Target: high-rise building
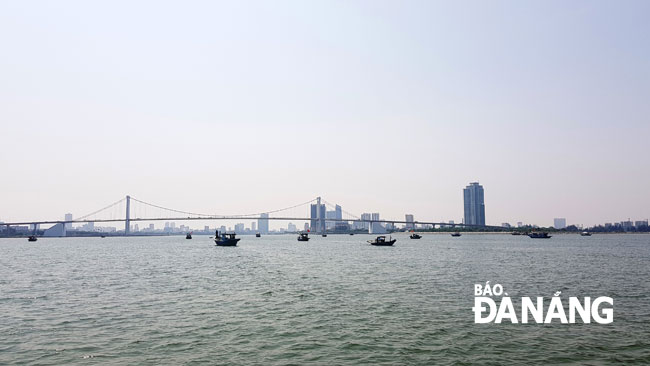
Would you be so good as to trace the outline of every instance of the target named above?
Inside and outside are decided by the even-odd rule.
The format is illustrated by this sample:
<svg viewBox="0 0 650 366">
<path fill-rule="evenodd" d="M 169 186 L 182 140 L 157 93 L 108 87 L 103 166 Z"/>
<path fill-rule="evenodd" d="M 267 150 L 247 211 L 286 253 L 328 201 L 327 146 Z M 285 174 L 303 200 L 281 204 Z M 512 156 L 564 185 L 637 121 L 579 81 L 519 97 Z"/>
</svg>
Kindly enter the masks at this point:
<svg viewBox="0 0 650 366">
<path fill-rule="evenodd" d="M 255 222 L 251 222 L 251 231 L 256 231 L 256 224 Z"/>
<path fill-rule="evenodd" d="M 288 226 L 287 231 L 290 232 L 296 232 L 297 230 L 297 229 L 296 225 L 295 225 L 291 223 L 289 223 Z"/>
<path fill-rule="evenodd" d="M 414 215 L 410 214 L 406 214 L 405 217 L 406 224 L 405 227 L 406 230 L 412 230 L 415 228 L 414 225 Z"/>
<path fill-rule="evenodd" d="M 386 233 L 386 231 L 385 227 L 380 224 L 382 223 L 376 222 L 372 222 L 369 228 L 369 233 L 374 234 L 379 234 Z M 378 213 L 372 213 L 371 216 L 371 220 L 375 221 L 379 221 L 380 219 L 380 214 Z"/>
<path fill-rule="evenodd" d="M 320 205 L 320 208 L 318 208 L 318 204 L 312 204 L 311 207 L 311 213 L 310 217 L 311 219 L 310 221 L 311 231 L 315 232 L 319 232 L 320 228 L 318 218 L 323 219 L 327 218 L 326 217 L 326 206 L 323 204 Z M 320 216 L 318 215 L 320 210 Z"/>
<path fill-rule="evenodd" d="M 260 215 L 260 219 L 258 219 L 258 231 L 262 234 L 268 234 L 269 230 L 269 224 L 268 213 L 264 213 Z"/>
<path fill-rule="evenodd" d="M 335 218 L 338 220 L 342 220 L 342 208 L 339 204 L 335 205 Z"/>
<path fill-rule="evenodd" d="M 73 217 L 74 216 L 70 213 L 66 213 L 68 214 L 65 214 L 65 221 L 72 221 Z M 66 223 L 65 225 L 65 229 L 67 230 L 71 230 L 72 226 L 72 224 L 70 223 Z"/>
<path fill-rule="evenodd" d="M 235 225 L 235 233 L 240 234 L 244 232 L 244 224 L 242 223 L 238 223 L 236 224 Z"/>
<path fill-rule="evenodd" d="M 479 225 L 484 226 L 485 222 L 484 188 L 477 182 L 472 182 L 463 190 L 464 198 L 464 224 L 473 225 Z"/>
<path fill-rule="evenodd" d="M 559 230 L 560 229 L 564 229 L 567 227 L 566 222 L 566 218 L 554 218 L 554 228 Z"/>
<path fill-rule="evenodd" d="M 365 221 L 363 222 L 361 222 L 361 226 L 360 228 L 364 230 L 368 230 L 369 228 L 369 222 Z M 371 220 L 371 214 L 369 213 L 364 213 L 361 215 L 361 219 L 364 220 Z"/>
</svg>

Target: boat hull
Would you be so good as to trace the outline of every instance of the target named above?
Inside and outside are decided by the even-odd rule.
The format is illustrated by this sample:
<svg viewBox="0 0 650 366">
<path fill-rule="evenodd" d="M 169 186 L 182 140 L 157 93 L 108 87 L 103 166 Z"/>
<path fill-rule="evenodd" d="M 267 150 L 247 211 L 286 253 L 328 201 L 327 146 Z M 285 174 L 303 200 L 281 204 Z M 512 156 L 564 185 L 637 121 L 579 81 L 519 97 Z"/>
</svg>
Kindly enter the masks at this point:
<svg viewBox="0 0 650 366">
<path fill-rule="evenodd" d="M 396 239 L 393 239 L 388 241 L 382 242 L 371 242 L 370 244 L 374 246 L 393 246 L 393 245 L 396 241 Z"/>
<path fill-rule="evenodd" d="M 229 239 L 219 240 L 215 240 L 215 245 L 218 246 L 236 246 L 238 241 L 240 240 L 240 238 L 237 238 L 233 239 Z"/>
</svg>

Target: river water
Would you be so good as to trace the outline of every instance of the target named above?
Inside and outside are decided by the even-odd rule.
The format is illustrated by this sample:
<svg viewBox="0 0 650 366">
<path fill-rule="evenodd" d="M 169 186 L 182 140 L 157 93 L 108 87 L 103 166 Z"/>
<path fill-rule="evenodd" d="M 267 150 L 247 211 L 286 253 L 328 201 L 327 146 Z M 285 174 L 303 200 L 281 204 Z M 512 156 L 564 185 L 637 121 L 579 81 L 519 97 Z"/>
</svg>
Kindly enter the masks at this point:
<svg viewBox="0 0 650 366">
<path fill-rule="evenodd" d="M 31 244 L 25 239 L 0 239 L 0 364 L 59 365 L 68 364 L 193 365 L 409 365 L 634 364 L 650 364 L 650 235 L 557 235 L 547 241 L 501 234 L 467 234 L 455 239 L 446 234 L 425 234 L 421 240 L 410 240 L 406 234 L 397 234 L 395 247 L 374 247 L 367 244 L 368 235 L 315 236 L 307 243 L 298 243 L 294 235 L 254 237 L 244 235 L 238 247 L 215 247 L 208 236 L 178 237 L 42 238 Z M 500 283 L 511 298 L 550 296 L 561 290 L 561 297 L 610 296 L 614 301 L 614 321 L 610 324 L 493 324 L 474 324 L 474 284 Z"/>
</svg>

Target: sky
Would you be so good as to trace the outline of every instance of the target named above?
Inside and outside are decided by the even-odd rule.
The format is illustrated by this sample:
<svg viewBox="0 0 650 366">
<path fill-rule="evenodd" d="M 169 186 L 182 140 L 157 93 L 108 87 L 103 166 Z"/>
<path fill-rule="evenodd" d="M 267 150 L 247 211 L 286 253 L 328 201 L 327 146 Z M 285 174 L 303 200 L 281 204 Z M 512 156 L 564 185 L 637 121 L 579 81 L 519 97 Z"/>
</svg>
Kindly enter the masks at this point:
<svg viewBox="0 0 650 366">
<path fill-rule="evenodd" d="M 650 2 L 644 1 L 170 1 L 2 1 L 0 9 L 0 221 L 61 219 L 68 211 L 79 217 L 129 195 L 145 201 L 188 211 L 233 214 L 274 210 L 320 196 L 352 213 L 380 212 L 382 218 L 403 220 L 407 212 L 418 220 L 462 221 L 464 186 L 477 180 L 485 187 L 486 223 L 519 222 L 551 226 L 555 217 L 566 217 L 567 223 L 584 225 L 650 218 L 649 120 L 650 113 Z"/>
</svg>

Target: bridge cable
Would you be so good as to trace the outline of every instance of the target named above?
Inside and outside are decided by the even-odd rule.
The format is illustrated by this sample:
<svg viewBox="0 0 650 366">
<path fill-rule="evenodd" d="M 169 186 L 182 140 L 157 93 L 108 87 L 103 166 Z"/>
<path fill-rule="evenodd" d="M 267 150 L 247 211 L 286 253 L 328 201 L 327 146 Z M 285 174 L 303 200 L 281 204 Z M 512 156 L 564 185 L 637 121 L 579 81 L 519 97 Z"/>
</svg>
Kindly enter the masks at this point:
<svg viewBox="0 0 650 366">
<path fill-rule="evenodd" d="M 202 216 L 209 217 L 226 217 L 241 218 L 245 218 L 249 216 L 259 216 L 263 213 L 268 214 L 274 213 L 291 209 L 316 201 L 315 198 L 311 200 L 285 208 L 257 213 L 246 214 L 234 215 L 223 215 L 211 214 L 197 213 L 173 209 L 153 204 L 139 200 L 131 196 L 131 200 L 147 205 L 161 209 L 173 212 L 202 217 Z"/>
<path fill-rule="evenodd" d="M 125 200 L 127 198 L 123 198 L 105 207 L 93 212 L 77 218 L 74 220 L 78 221 L 83 220 L 100 212 L 108 209 L 119 204 Z"/>
</svg>

